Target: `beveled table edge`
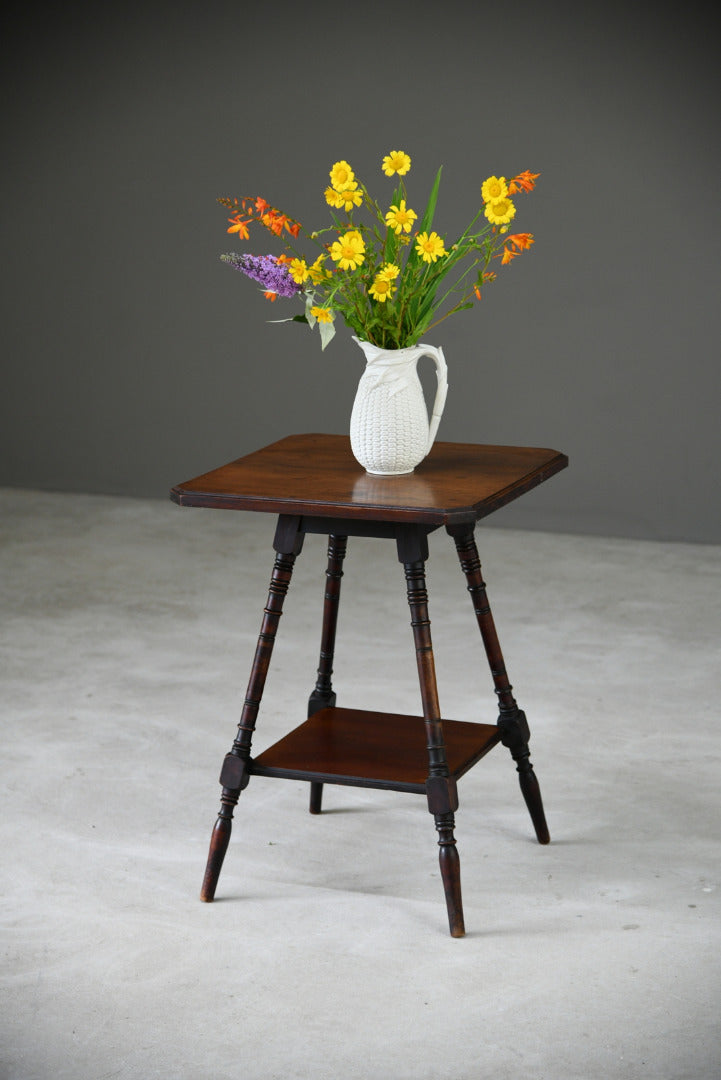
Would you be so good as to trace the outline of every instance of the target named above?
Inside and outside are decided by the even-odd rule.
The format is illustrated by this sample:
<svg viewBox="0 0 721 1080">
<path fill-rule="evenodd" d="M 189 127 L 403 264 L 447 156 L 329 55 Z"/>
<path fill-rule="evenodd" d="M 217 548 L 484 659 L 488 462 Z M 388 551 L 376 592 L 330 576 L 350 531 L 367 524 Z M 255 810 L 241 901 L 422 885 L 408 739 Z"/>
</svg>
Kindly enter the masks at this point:
<svg viewBox="0 0 721 1080">
<path fill-rule="evenodd" d="M 170 499 L 179 506 L 250 511 L 290 515 L 439 525 L 464 524 L 479 520 L 531 490 L 568 466 L 568 456 L 551 448 L 537 447 L 512 447 L 508 449 L 520 449 L 552 454 L 542 467 L 533 469 L 525 476 L 496 492 L 493 497 L 462 506 L 438 507 L 391 506 L 369 502 L 309 500 L 288 495 L 281 498 L 213 492 L 206 487 L 194 490 L 192 486 L 218 470 L 213 469 L 198 477 L 174 486 L 170 491 Z M 296 436 L 287 436 L 225 464 L 234 465 Z M 443 446 L 473 446 L 505 449 L 501 444 L 469 444 L 444 441 Z M 319 433 L 308 433 L 308 437 L 314 437 Z M 359 464 L 359 475 L 364 475 Z"/>
</svg>

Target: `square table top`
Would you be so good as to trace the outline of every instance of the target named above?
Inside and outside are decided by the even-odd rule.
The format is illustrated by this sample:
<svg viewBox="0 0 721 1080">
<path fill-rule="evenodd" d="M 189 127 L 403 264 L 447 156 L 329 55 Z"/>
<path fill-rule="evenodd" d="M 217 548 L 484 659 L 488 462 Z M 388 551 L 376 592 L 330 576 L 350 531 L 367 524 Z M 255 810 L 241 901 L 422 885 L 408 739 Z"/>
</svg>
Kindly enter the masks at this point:
<svg viewBox="0 0 721 1080">
<path fill-rule="evenodd" d="M 568 458 L 556 450 L 539 448 L 436 442 L 427 458 L 411 474 L 387 477 L 368 474 L 352 455 L 349 436 L 327 434 L 294 434 L 173 488 L 170 495 L 178 505 L 269 512 L 280 514 L 433 525 L 462 524 L 480 519 L 525 493 L 567 466 Z"/>
</svg>

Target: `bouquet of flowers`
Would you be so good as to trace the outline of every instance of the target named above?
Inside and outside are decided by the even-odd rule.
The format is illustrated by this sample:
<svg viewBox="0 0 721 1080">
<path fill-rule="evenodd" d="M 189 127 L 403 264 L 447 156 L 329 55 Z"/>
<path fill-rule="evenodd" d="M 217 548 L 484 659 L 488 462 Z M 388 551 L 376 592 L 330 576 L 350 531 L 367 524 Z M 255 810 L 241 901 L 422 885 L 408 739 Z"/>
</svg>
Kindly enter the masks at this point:
<svg viewBox="0 0 721 1080">
<path fill-rule="evenodd" d="M 538 175 L 525 171 L 510 180 L 493 175 L 482 183 L 479 209 L 463 232 L 451 243 L 433 228 L 442 168 L 438 172 L 421 218 L 410 205 L 404 179 L 411 167 L 411 157 L 403 151 L 391 151 L 381 162 L 385 176 L 399 181 L 387 204 L 376 201 L 345 159 L 333 164 L 325 198 L 333 224 L 312 232 L 258 196 L 218 199 L 231 213 L 228 231 L 247 241 L 251 224 L 258 223 L 286 243 L 283 253 L 262 255 L 227 253 L 220 259 L 260 284 L 267 299 L 299 297 L 304 303 L 304 313 L 274 322 L 299 321 L 318 328 L 323 349 L 335 334 L 334 321 L 339 315 L 358 337 L 387 350 L 415 345 L 426 332 L 451 315 L 474 306 L 486 285 L 497 278 L 491 261 L 498 258 L 503 267 L 534 242 L 531 233 L 508 233 L 517 209 L 510 196 L 533 190 Z"/>
</svg>

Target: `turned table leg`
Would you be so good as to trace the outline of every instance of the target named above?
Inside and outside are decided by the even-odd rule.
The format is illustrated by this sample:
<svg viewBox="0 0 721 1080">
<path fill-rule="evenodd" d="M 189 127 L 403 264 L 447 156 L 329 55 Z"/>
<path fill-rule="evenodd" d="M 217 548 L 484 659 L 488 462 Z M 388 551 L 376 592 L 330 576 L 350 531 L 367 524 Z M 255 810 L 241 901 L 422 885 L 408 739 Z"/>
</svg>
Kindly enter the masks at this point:
<svg viewBox="0 0 721 1080">
<path fill-rule="evenodd" d="M 300 552 L 302 545 L 302 535 L 284 527 L 284 518 L 280 517 L 274 543 L 276 554 L 268 594 L 250 677 L 236 737 L 230 750 L 224 761 L 219 780 L 222 786 L 221 807 L 212 833 L 206 869 L 201 891 L 201 899 L 209 903 L 213 900 L 231 833 L 233 813 L 241 791 L 247 786 L 249 779 L 248 764 L 250 759 L 252 739 L 285 597 L 289 586 L 296 557 Z"/>
<path fill-rule="evenodd" d="M 343 566 L 347 545 L 347 536 L 331 534 L 328 542 L 327 563 L 319 664 L 316 684 L 308 703 L 308 717 L 323 708 L 334 707 L 336 703 L 336 695 L 332 687 L 332 677 L 335 643 Z M 310 782 L 310 813 L 319 814 L 322 808 L 323 786 L 322 782 Z"/>
<path fill-rule="evenodd" d="M 550 837 L 544 811 L 539 784 L 530 760 L 529 747 L 530 730 L 524 712 L 520 710 L 512 693 L 482 574 L 480 559 L 473 533 L 473 526 L 447 526 L 448 532 L 453 536 L 461 567 L 466 577 L 468 590 L 471 596 L 499 703 L 498 725 L 502 742 L 509 750 L 517 766 L 521 790 L 530 814 L 538 841 L 542 844 L 549 843 Z"/>
<path fill-rule="evenodd" d="M 465 935 L 460 876 L 460 863 L 454 832 L 458 799 L 455 779 L 449 775 L 440 710 L 431 635 L 425 574 L 425 562 L 428 556 L 427 534 L 413 531 L 398 540 L 399 559 L 403 562 L 407 586 L 407 595 L 411 616 L 426 732 L 429 761 L 429 774 L 426 786 L 429 811 L 433 814 L 438 836 L 440 869 L 444 887 L 450 930 L 452 937 L 461 937 Z"/>
</svg>

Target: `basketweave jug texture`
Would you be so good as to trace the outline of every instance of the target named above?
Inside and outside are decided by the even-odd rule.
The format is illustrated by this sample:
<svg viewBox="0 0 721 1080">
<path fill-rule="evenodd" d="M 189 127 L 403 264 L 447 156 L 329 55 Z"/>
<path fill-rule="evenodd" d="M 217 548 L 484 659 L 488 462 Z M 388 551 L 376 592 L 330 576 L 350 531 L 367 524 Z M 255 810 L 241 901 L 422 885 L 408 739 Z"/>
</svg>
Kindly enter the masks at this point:
<svg viewBox="0 0 721 1080">
<path fill-rule="evenodd" d="M 352 451 L 356 459 L 370 473 L 376 475 L 400 475 L 410 473 L 427 455 L 433 445 L 445 403 L 447 388 L 447 369 L 442 349 L 422 344 L 402 349 L 383 349 L 354 337 L 366 356 L 366 368 L 360 380 L 351 416 L 350 433 Z M 438 385 L 430 421 L 417 370 L 418 359 L 427 355 L 435 360 Z"/>
</svg>

